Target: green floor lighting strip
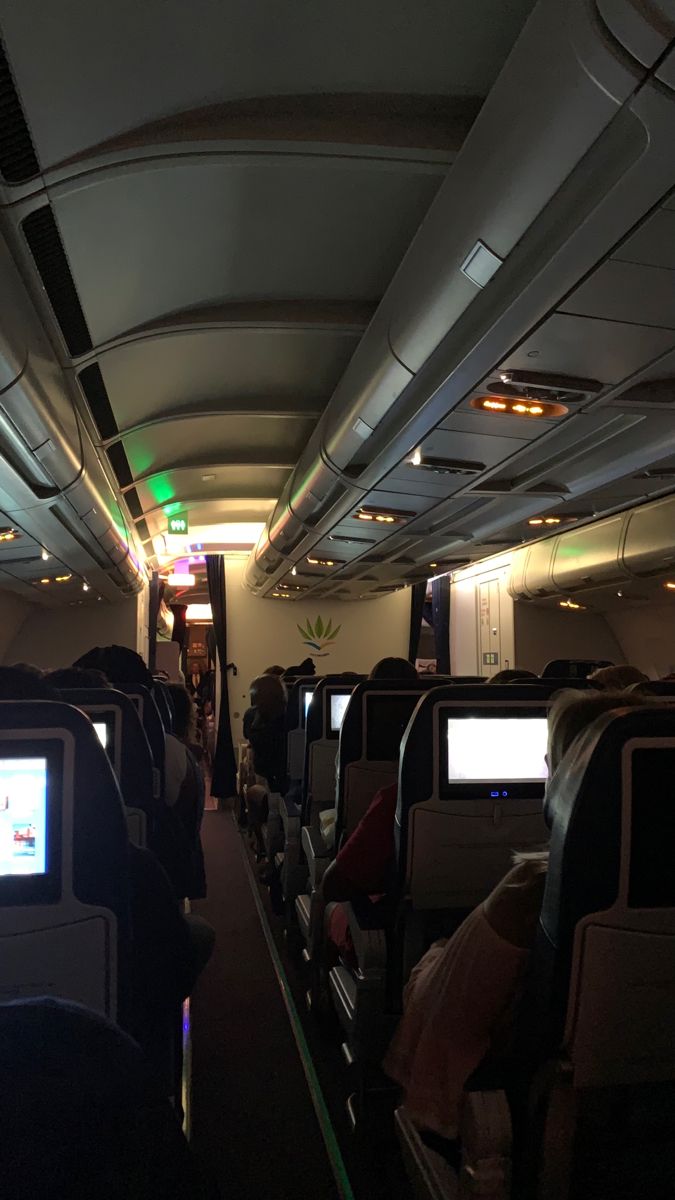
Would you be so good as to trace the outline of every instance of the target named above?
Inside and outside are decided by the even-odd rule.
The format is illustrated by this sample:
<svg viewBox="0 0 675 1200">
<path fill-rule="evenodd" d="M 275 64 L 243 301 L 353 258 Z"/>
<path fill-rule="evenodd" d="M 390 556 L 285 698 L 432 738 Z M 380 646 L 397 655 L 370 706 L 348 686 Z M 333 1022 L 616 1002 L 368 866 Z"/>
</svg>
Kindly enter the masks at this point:
<svg viewBox="0 0 675 1200">
<path fill-rule="evenodd" d="M 240 845 L 251 890 L 296 1044 L 311 1098 L 335 1181 L 341 1200 L 355 1200 L 354 1195 L 337 1139 L 291 991 L 267 918 L 260 896 L 256 879 L 242 840 Z"/>
</svg>

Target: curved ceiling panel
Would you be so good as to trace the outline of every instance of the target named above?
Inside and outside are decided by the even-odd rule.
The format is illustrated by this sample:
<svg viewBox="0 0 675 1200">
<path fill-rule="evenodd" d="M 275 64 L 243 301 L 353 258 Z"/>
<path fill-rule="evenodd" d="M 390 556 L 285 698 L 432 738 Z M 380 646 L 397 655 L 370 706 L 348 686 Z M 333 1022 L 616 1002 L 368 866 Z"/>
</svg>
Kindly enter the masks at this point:
<svg viewBox="0 0 675 1200">
<path fill-rule="evenodd" d="M 202 469 L 196 468 L 167 470 L 156 474 L 150 479 L 137 485 L 137 491 L 145 513 L 162 512 L 165 507 L 173 503 L 190 508 L 191 504 L 202 505 L 209 501 L 236 500 L 247 497 L 259 500 L 269 500 L 279 495 L 289 474 L 288 470 L 276 468 L 259 468 L 253 472 L 246 466 L 219 467 L 214 480 L 202 481 Z"/>
<path fill-rule="evenodd" d="M 534 0 L 474 0 L 470 5 L 439 0 L 392 5 L 386 1 L 300 4 L 295 0 L 264 0 L 252 6 L 248 0 L 193 0 L 189 7 L 160 0 L 120 0 L 110 5 L 70 0 L 66 6 L 37 0 L 3 0 L 0 10 L 2 23 L 42 166 L 49 166 L 135 126 L 195 107 L 240 97 L 305 92 L 358 91 L 409 92 L 483 96 L 489 90 Z"/>
<path fill-rule="evenodd" d="M 139 422 L 196 405 L 206 409 L 259 400 L 255 407 L 264 409 L 277 398 L 301 410 L 306 402 L 312 412 L 322 408 L 347 365 L 359 338 L 357 331 L 292 328 L 221 328 L 170 333 L 117 346 L 100 356 L 100 365 L 120 431 L 134 426 Z"/>
<path fill-rule="evenodd" d="M 256 420 L 250 418 L 215 415 L 180 421 L 167 420 L 146 430 L 125 436 L 123 442 L 134 479 L 143 478 L 159 470 L 192 465 L 280 464 L 289 469 L 294 465 L 312 429 L 313 422 Z"/>
<path fill-rule="evenodd" d="M 409 165 L 295 157 L 249 157 L 187 165 L 184 160 L 171 166 L 93 177 L 85 187 L 56 189 L 52 201 L 75 283 L 94 344 L 99 344 L 166 314 L 199 305 L 252 300 L 346 300 L 371 302 L 380 298 L 445 175 L 445 168 L 422 166 L 411 172 Z"/>
</svg>

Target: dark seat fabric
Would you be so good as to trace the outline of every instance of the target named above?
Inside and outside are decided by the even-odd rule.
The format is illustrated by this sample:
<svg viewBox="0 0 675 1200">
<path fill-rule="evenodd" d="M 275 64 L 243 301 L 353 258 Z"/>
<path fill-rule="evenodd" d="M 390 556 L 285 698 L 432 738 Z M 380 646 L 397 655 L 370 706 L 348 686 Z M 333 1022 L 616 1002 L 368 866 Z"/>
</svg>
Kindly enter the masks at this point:
<svg viewBox="0 0 675 1200">
<path fill-rule="evenodd" d="M 78 1005 L 40 997 L 32 1000 L 0 1005 L 0 1174 L 3 1195 L 14 1200 L 196 1200 L 207 1195 L 174 1113 L 163 1096 L 138 1046 L 114 1024 Z"/>
</svg>

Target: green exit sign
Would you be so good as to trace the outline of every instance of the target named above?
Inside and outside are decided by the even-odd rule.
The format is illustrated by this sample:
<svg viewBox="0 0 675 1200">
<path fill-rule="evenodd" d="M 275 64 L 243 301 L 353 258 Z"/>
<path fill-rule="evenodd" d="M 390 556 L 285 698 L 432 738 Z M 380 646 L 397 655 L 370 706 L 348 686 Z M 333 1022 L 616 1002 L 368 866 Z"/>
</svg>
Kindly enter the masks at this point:
<svg viewBox="0 0 675 1200">
<path fill-rule="evenodd" d="M 168 535 L 186 535 L 189 530 L 188 513 L 184 511 L 176 513 L 168 518 Z"/>
</svg>

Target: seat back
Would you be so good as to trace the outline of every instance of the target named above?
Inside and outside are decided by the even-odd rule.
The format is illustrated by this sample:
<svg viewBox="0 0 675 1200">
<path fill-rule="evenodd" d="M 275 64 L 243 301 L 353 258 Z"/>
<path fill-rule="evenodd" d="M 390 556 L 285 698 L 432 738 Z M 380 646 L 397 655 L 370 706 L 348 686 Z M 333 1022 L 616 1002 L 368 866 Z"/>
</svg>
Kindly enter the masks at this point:
<svg viewBox="0 0 675 1200">
<path fill-rule="evenodd" d="M 576 678 L 585 679 L 593 672 L 602 668 L 615 665 L 608 660 L 572 659 L 555 659 L 546 664 L 541 674 L 541 679 L 556 678 Z"/>
<path fill-rule="evenodd" d="M 416 682 L 408 680 L 366 680 L 355 687 L 346 710 L 339 738 L 338 774 L 336 794 L 336 821 L 335 842 L 350 834 L 364 815 L 377 791 L 397 782 L 401 740 L 420 696 L 443 683 L 442 677 L 428 676 Z"/>
<path fill-rule="evenodd" d="M 0 702 L 0 999 L 6 1000 L 47 994 L 73 1000 L 114 1018 L 125 1007 L 126 959 L 130 933 L 129 916 L 128 840 L 121 795 L 111 764 L 88 717 L 68 704 L 46 701 Z"/>
<path fill-rule="evenodd" d="M 335 804 L 336 763 L 341 726 L 350 696 L 356 684 L 362 681 L 362 675 L 346 674 L 326 676 L 320 680 L 313 692 L 306 719 L 306 739 L 302 794 L 303 824 L 309 823 L 310 808 L 316 814 L 323 808 Z"/>
<path fill-rule="evenodd" d="M 675 709 L 647 706 L 605 714 L 575 741 L 548 787 L 545 814 L 551 829 L 550 858 L 540 924 L 519 1024 L 530 1059 L 548 1055 L 565 1042 L 580 1086 L 675 1079 L 675 1041 L 672 1037 L 672 1013 L 675 996 L 675 813 L 670 781 L 675 774 Z"/>
<path fill-rule="evenodd" d="M 155 700 L 165 732 L 169 734 L 173 732 L 174 714 L 173 703 L 169 689 L 164 680 L 154 679 L 152 694 Z"/>
<path fill-rule="evenodd" d="M 166 748 L 164 727 L 154 698 L 148 688 L 138 684 L 120 684 L 119 690 L 130 697 L 136 708 L 146 734 L 153 760 L 154 768 L 154 780 L 153 789 L 156 799 L 162 798 L 164 794 L 165 770 L 165 758 Z"/>
<path fill-rule="evenodd" d="M 77 707 L 89 716 L 103 743 L 120 786 L 125 806 L 130 839 L 137 845 L 144 846 L 151 842 L 157 817 L 157 800 L 154 795 L 153 760 L 148 740 L 136 707 L 130 697 L 118 690 L 101 688 L 97 689 L 63 689 L 60 694 L 64 701 Z"/>
<path fill-rule="evenodd" d="M 403 738 L 399 777 L 399 794 L 395 828 L 399 885 L 414 909 L 466 909 L 480 903 L 509 868 L 513 850 L 537 847 L 546 839 L 543 811 L 546 765 L 548 689 L 540 685 L 470 685 L 434 689 L 420 698 Z"/>
<path fill-rule="evenodd" d="M 304 768 L 306 736 L 306 720 L 310 700 L 317 683 L 321 677 L 313 676 L 303 676 L 295 679 L 289 693 L 287 707 L 287 754 L 288 776 L 292 784 L 302 780 Z"/>
<path fill-rule="evenodd" d="M 640 695 L 658 697 L 667 703 L 670 700 L 675 700 L 675 681 L 667 680 L 646 680 L 632 685 L 627 690 Z"/>
<path fill-rule="evenodd" d="M 551 828 L 550 857 L 540 923 L 518 1016 L 513 1058 L 520 1071 L 514 1092 L 528 1113 L 518 1195 L 539 1196 L 540 1180 L 554 1173 L 563 1195 L 584 1196 L 673 1195 L 675 1169 L 672 1124 L 675 1114 L 675 1042 L 672 1016 L 675 1003 L 675 815 L 671 782 L 675 774 L 675 708 L 646 706 L 603 715 L 575 741 L 548 788 L 545 813 Z M 554 1129 L 555 1112 L 570 1114 L 563 1135 Z M 549 1127 L 562 1148 L 552 1157 Z"/>
</svg>

